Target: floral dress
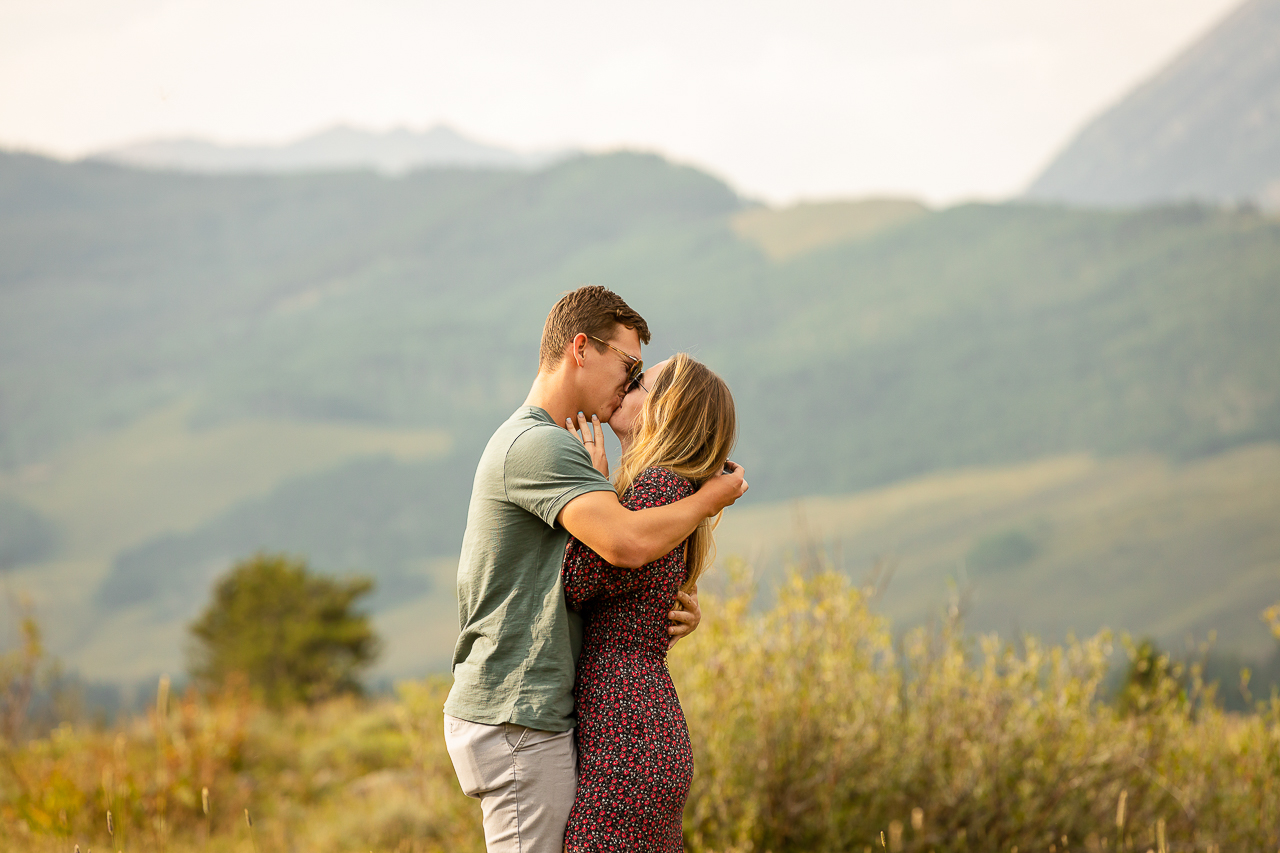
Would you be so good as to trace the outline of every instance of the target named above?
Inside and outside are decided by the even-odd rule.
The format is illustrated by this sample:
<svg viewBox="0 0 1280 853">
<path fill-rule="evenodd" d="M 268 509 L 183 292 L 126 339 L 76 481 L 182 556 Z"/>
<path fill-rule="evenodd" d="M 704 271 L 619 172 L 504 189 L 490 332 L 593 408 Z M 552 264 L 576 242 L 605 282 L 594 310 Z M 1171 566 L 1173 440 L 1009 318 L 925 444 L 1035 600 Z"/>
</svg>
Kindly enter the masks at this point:
<svg viewBox="0 0 1280 853">
<path fill-rule="evenodd" d="M 668 613 L 687 574 L 684 544 L 663 557 L 637 570 L 615 569 L 579 541 L 570 538 L 563 569 L 565 594 L 570 608 L 582 611 L 585 627 L 575 686 L 580 779 L 566 830 L 565 847 L 571 853 L 615 851 L 682 852 L 682 816 L 693 773 L 692 751 L 686 722 L 666 664 Z M 672 503 L 694 493 L 692 483 L 666 469 L 652 467 L 639 474 L 621 501 L 631 511 Z"/>
</svg>

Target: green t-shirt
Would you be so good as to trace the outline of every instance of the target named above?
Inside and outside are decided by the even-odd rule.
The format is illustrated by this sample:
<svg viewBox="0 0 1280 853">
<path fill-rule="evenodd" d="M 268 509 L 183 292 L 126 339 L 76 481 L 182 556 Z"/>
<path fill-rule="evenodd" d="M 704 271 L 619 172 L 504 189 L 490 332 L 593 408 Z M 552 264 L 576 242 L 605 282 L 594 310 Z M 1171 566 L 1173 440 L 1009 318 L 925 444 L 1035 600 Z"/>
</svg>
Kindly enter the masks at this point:
<svg viewBox="0 0 1280 853">
<path fill-rule="evenodd" d="M 555 523 L 559 513 L 570 501 L 584 493 L 614 489 L 608 480 L 592 467 L 589 455 L 581 443 L 539 407 L 527 406 L 518 409 L 494 434 L 482 454 L 475 477 L 458 571 L 459 635 L 453 658 L 454 683 L 443 710 L 449 715 L 474 722 L 493 725 L 509 722 L 544 731 L 566 731 L 574 726 L 572 693 L 576 660 L 581 640 L 581 622 L 566 608 L 560 572 L 569 534 Z"/>
</svg>

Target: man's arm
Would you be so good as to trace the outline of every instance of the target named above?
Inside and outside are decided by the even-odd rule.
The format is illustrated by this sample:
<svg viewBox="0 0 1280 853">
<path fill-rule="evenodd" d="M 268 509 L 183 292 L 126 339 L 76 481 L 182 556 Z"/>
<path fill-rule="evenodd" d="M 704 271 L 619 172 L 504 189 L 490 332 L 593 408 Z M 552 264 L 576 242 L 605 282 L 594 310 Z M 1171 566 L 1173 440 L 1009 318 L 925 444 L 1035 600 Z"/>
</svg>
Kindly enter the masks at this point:
<svg viewBox="0 0 1280 853">
<path fill-rule="evenodd" d="M 715 515 L 735 502 L 748 488 L 741 466 L 734 466 L 733 472 L 713 476 L 694 495 L 664 506 L 632 511 L 622 506 L 615 492 L 595 491 L 578 496 L 565 505 L 557 517 L 557 522 L 611 565 L 629 569 L 639 568 L 666 555 L 686 539 L 703 519 Z"/>
</svg>

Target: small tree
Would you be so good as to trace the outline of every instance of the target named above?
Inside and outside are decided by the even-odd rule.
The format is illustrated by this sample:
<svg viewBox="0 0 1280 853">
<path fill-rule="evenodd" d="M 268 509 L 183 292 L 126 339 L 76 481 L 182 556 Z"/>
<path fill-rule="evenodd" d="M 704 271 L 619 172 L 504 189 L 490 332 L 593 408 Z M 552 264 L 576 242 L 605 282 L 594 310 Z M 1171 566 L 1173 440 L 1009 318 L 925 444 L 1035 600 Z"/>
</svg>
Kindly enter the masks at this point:
<svg viewBox="0 0 1280 853">
<path fill-rule="evenodd" d="M 381 646 L 366 615 L 354 611 L 354 603 L 373 589 L 374 581 L 366 577 L 335 579 L 311 573 L 304 559 L 262 552 L 235 565 L 215 586 L 213 600 L 190 629 L 194 640 L 189 651 L 189 673 L 205 689 L 218 687 L 233 673 L 242 674 L 265 701 L 275 706 L 297 701 L 311 702 L 343 692 L 359 692 L 358 674 L 374 660 Z"/>
</svg>

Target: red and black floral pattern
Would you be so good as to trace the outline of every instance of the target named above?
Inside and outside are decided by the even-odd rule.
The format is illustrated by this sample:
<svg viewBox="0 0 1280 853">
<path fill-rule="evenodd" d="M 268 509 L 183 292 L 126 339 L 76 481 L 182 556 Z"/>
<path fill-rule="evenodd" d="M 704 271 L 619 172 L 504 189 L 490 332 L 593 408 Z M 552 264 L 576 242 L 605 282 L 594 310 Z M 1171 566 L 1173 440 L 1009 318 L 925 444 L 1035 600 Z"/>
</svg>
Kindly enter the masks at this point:
<svg viewBox="0 0 1280 853">
<path fill-rule="evenodd" d="M 580 777 L 566 832 L 565 845 L 569 853 L 600 853 L 616 851 L 682 852 L 682 816 L 694 769 L 687 725 L 666 665 L 668 613 L 687 574 L 684 544 L 662 558 L 635 571 L 614 568 L 581 543 L 571 537 L 563 568 L 565 593 L 570 608 L 581 611 L 585 625 L 575 689 Z M 668 504 L 693 494 L 692 484 L 663 467 L 642 471 L 621 501 L 631 511 Z"/>
</svg>

